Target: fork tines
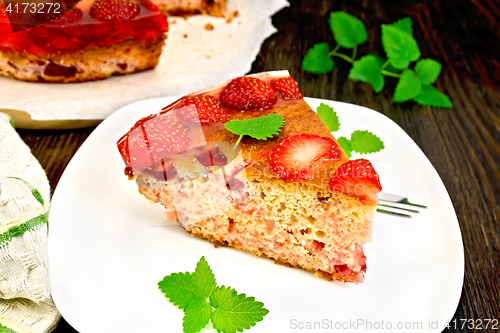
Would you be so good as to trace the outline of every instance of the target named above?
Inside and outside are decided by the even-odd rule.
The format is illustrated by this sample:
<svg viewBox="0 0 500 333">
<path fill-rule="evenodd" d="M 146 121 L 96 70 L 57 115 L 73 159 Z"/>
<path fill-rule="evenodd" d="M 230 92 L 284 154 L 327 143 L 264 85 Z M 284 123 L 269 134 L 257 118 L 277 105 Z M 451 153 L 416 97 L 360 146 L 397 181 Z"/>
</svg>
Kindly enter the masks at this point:
<svg viewBox="0 0 500 333">
<path fill-rule="evenodd" d="M 399 216 L 400 217 L 411 218 L 411 215 L 406 213 L 417 214 L 421 212 L 414 208 L 421 208 L 425 209 L 428 207 L 423 205 L 410 202 L 408 198 L 400 196 L 387 193 L 379 193 L 379 202 L 377 211 L 383 213 Z"/>
</svg>

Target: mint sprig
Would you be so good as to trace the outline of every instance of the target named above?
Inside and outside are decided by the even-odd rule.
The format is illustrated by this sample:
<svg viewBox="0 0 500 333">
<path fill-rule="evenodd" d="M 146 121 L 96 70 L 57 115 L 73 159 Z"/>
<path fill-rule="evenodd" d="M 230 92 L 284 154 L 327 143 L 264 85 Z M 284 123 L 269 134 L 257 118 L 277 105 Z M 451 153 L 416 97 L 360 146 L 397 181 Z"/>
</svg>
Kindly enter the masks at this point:
<svg viewBox="0 0 500 333">
<path fill-rule="evenodd" d="M 366 154 L 378 152 L 385 148 L 384 144 L 380 138 L 374 134 L 366 130 L 356 130 L 351 134 L 350 139 L 343 137 L 338 137 L 337 142 L 343 149 L 350 159 L 353 151 L 362 154 Z M 323 103 L 322 103 L 317 108 L 317 113 L 330 130 L 328 123 L 332 124 L 332 119 L 335 119 L 335 123 L 337 124 L 331 132 L 337 131 L 340 127 L 340 123 L 337 115 L 333 108 Z"/>
<path fill-rule="evenodd" d="M 366 154 L 378 152 L 384 148 L 384 144 L 380 138 L 374 134 L 369 131 L 365 130 L 356 130 L 351 134 L 350 143 L 353 151 L 362 154 Z"/>
<path fill-rule="evenodd" d="M 269 311 L 263 308 L 263 303 L 259 302 L 256 302 L 254 297 L 248 297 L 244 294 L 238 294 L 233 288 L 222 286 L 215 291 L 210 298 L 210 302 L 215 308 L 211 318 L 213 326 L 220 332 L 230 333 L 241 332 L 245 329 L 249 329 L 256 324 L 257 321 L 261 321 L 268 312 Z"/>
<path fill-rule="evenodd" d="M 358 60 L 356 56 L 358 45 L 365 43 L 368 37 L 364 24 L 352 15 L 340 11 L 331 13 L 328 22 L 337 44 L 331 52 L 328 44 L 323 42 L 314 45 L 306 54 L 302 63 L 302 70 L 317 74 L 326 74 L 334 68 L 332 57 L 340 58 L 353 65 L 348 74 L 351 80 L 365 82 L 371 85 L 375 93 L 380 93 L 385 85 L 385 77 L 391 77 L 399 79 L 392 99 L 396 102 L 413 101 L 424 106 L 447 108 L 453 108 L 451 100 L 444 94 L 440 92 L 433 86 L 441 71 L 441 63 L 431 59 L 420 59 L 421 55 L 418 45 L 413 35 L 412 23 L 409 17 L 403 18 L 391 24 L 381 24 L 381 41 L 387 60 L 373 54 L 363 55 Z M 352 49 L 350 55 L 339 52 L 340 48 Z"/>
<path fill-rule="evenodd" d="M 245 134 L 253 138 L 260 140 L 265 140 L 279 133 L 279 129 L 283 126 L 284 122 L 284 118 L 282 116 L 275 114 L 270 114 L 268 115 L 249 119 L 239 120 L 232 120 L 225 124 L 226 129 L 239 136 L 236 145 L 238 145 Z"/>
<path fill-rule="evenodd" d="M 220 333 L 232 333 L 241 332 L 254 326 L 264 318 L 269 312 L 262 302 L 255 301 L 254 297 L 248 297 L 244 294 L 238 294 L 233 288 L 222 286 L 217 286 L 214 274 L 204 257 L 201 257 L 193 273 L 173 273 L 163 278 L 158 284 L 159 288 L 172 303 L 184 311 L 183 324 L 183 333 L 198 333 L 211 321 L 214 328 Z"/>
<path fill-rule="evenodd" d="M 337 140 L 338 144 L 341 146 L 348 156 L 350 158 L 351 158 L 353 149 L 352 148 L 350 141 L 350 140 L 345 137 L 338 137 Z"/>
<path fill-rule="evenodd" d="M 332 107 L 329 106 L 323 103 L 321 103 L 319 107 L 317 109 L 317 113 L 326 125 L 330 131 L 330 132 L 334 132 L 338 130 L 340 128 L 340 124 L 338 116 Z"/>
<path fill-rule="evenodd" d="M 393 97 L 393 100 L 397 102 L 404 102 L 415 98 L 421 91 L 422 85 L 421 81 L 414 71 L 410 69 L 406 69 L 402 74 L 396 86 Z"/>
<path fill-rule="evenodd" d="M 334 67 L 334 62 L 330 56 L 330 49 L 328 43 L 318 43 L 313 46 L 306 55 L 302 63 L 302 69 L 311 73 L 320 74 L 324 74 L 330 72 Z"/>
</svg>

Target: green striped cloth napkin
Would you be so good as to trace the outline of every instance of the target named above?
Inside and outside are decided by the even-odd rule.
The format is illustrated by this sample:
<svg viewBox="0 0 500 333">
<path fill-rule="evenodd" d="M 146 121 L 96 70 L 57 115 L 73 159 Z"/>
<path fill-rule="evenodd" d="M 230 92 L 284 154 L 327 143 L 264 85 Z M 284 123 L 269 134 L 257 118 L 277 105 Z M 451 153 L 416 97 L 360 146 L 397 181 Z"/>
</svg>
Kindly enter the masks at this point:
<svg viewBox="0 0 500 333">
<path fill-rule="evenodd" d="M 44 171 L 32 154 L 29 148 L 21 139 L 15 130 L 10 116 L 0 113 L 0 332 L 49 332 L 54 329 L 61 317 L 51 298 L 48 272 L 47 241 L 48 226 L 47 217 L 50 195 L 50 187 Z"/>
</svg>

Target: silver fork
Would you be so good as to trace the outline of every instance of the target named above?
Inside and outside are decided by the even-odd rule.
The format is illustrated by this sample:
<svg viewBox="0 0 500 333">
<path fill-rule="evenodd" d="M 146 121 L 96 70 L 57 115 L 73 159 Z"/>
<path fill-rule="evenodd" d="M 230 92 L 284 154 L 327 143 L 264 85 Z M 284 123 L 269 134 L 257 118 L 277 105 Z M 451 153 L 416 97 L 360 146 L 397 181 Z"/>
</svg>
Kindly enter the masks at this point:
<svg viewBox="0 0 500 333">
<path fill-rule="evenodd" d="M 408 206 L 426 209 L 428 207 L 423 205 L 410 202 L 408 198 L 401 196 L 382 192 L 378 194 L 379 202 L 377 211 L 382 213 L 394 215 L 401 217 L 407 218 L 411 218 L 411 215 L 403 213 L 404 212 L 416 214 L 420 213 L 418 210 L 408 208 Z M 391 204 L 387 204 L 384 202 L 393 203 Z"/>
</svg>

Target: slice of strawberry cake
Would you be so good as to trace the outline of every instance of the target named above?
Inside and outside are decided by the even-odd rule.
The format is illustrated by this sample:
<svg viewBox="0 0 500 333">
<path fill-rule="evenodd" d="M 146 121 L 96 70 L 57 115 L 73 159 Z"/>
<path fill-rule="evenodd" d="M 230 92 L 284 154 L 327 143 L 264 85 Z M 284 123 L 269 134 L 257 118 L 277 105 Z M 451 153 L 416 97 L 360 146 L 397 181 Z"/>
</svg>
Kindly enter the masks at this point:
<svg viewBox="0 0 500 333">
<path fill-rule="evenodd" d="M 370 162 L 364 159 L 350 160 L 320 118 L 303 99 L 296 83 L 285 70 L 256 74 L 237 78 L 184 97 L 154 114 L 140 120 L 117 143 L 121 155 L 126 165 L 125 172 L 129 179 L 135 179 L 142 194 L 152 202 L 158 202 L 165 206 L 167 220 L 177 220 L 187 232 L 215 243 L 246 250 L 273 259 L 279 263 L 308 270 L 325 279 L 359 283 L 363 281 L 366 268 L 363 244 L 371 241 L 372 222 L 381 188 L 378 176 Z"/>
<path fill-rule="evenodd" d="M 56 1 L 39 4 L 40 11 L 33 15 L 17 13 L 18 8 L 9 3 L 8 8 L 0 3 L 0 74 L 24 81 L 62 83 L 69 83 L 105 79 L 112 75 L 122 75 L 152 69 L 158 64 L 168 29 L 167 17 L 160 12 L 156 6 L 148 0 L 81 0 L 72 7 L 66 7 L 65 2 Z"/>
</svg>

